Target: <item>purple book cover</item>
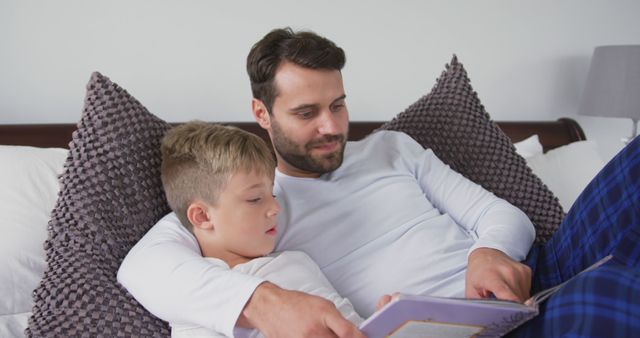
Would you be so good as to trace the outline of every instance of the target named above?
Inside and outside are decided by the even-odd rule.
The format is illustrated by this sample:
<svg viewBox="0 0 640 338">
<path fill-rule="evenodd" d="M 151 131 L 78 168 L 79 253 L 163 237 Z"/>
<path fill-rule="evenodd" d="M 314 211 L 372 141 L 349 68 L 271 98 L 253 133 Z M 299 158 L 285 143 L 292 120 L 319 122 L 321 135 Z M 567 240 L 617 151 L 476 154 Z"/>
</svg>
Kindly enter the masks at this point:
<svg viewBox="0 0 640 338">
<path fill-rule="evenodd" d="M 500 337 L 538 314 L 537 306 L 528 306 L 508 301 L 447 298 L 413 295 L 402 295 L 371 316 L 360 325 L 360 329 L 368 338 L 389 337 L 395 338 L 454 337 Z"/>
<path fill-rule="evenodd" d="M 477 338 L 500 337 L 537 315 L 539 305 L 554 293 L 580 274 L 594 269 L 604 264 L 611 259 L 613 255 L 608 255 L 563 283 L 537 293 L 527 300 L 526 305 L 514 302 L 498 300 L 451 298 L 446 298 L 418 295 L 410 295 L 402 294 L 364 321 L 360 326 L 361 331 L 369 338 L 425 338 L 429 337 L 448 338 L 473 337 Z"/>
</svg>

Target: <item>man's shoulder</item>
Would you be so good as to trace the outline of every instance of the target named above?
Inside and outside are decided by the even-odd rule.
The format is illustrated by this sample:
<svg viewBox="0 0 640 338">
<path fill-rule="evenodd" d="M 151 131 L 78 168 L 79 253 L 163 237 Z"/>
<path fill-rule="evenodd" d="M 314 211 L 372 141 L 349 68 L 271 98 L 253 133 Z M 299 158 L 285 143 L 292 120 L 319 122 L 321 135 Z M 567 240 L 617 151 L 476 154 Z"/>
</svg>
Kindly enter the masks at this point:
<svg viewBox="0 0 640 338">
<path fill-rule="evenodd" d="M 403 143 L 404 142 L 415 142 L 410 136 L 405 133 L 400 131 L 388 130 L 377 130 L 368 135 L 364 138 L 362 140 L 349 142 L 355 145 L 356 144 L 367 145 L 372 144 L 385 145 L 389 146 L 397 142 Z"/>
<path fill-rule="evenodd" d="M 359 141 L 352 141 L 355 142 L 361 142 L 365 143 L 370 142 L 375 142 L 381 140 L 379 139 L 397 138 L 401 138 L 408 137 L 408 135 L 404 133 L 399 131 L 389 130 L 376 130 L 361 140 Z"/>
<path fill-rule="evenodd" d="M 352 155 L 361 154 L 368 157 L 369 152 L 379 155 L 390 152 L 393 153 L 404 152 L 404 150 L 423 149 L 413 138 L 403 132 L 390 130 L 379 130 L 370 134 L 362 140 L 349 142 L 346 150 Z"/>
</svg>

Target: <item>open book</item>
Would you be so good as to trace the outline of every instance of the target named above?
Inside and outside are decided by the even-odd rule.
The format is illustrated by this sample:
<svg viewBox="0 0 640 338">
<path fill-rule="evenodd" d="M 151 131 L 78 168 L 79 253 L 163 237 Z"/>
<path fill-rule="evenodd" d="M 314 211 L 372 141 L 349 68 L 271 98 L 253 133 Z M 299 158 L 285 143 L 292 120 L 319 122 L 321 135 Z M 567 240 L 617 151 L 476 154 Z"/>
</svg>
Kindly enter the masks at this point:
<svg viewBox="0 0 640 338">
<path fill-rule="evenodd" d="M 414 338 L 437 337 L 441 338 L 466 337 L 500 337 L 504 335 L 537 315 L 539 304 L 545 300 L 568 282 L 578 275 L 554 287 L 540 292 L 534 295 L 523 304 L 509 301 L 480 299 L 446 298 L 417 295 L 401 294 L 367 319 L 360 326 L 361 331 L 369 338 L 387 337 L 394 338 Z M 581 272 L 582 273 L 595 269 L 607 261 L 613 256 L 609 255 Z"/>
</svg>

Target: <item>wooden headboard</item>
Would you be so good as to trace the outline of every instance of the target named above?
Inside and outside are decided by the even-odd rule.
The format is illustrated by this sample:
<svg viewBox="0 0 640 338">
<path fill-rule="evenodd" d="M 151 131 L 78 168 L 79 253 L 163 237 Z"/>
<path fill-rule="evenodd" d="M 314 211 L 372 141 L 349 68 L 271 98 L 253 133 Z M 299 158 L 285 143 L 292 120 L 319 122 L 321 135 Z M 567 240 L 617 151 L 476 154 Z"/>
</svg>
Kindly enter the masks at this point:
<svg viewBox="0 0 640 338">
<path fill-rule="evenodd" d="M 510 137 L 513 142 L 517 142 L 537 133 L 545 151 L 573 142 L 587 139 L 581 127 L 574 119 L 562 118 L 555 121 L 499 121 L 495 123 Z M 72 137 L 72 133 L 76 128 L 76 124 L 9 124 L 0 126 L 0 144 L 7 145 L 24 145 L 40 147 L 58 147 L 67 148 Z M 383 124 L 383 121 L 366 122 L 362 121 L 351 121 L 350 126 L 349 140 L 359 140 Z M 254 122 L 222 122 L 222 123 L 236 126 L 254 133 L 268 140 L 268 134 Z"/>
</svg>

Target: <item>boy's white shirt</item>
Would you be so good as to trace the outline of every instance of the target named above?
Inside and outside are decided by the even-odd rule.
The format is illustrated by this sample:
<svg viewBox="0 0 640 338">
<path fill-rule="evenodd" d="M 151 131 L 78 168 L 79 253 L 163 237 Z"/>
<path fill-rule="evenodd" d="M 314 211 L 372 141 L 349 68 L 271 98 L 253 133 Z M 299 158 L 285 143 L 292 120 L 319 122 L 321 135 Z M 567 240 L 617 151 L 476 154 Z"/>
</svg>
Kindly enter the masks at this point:
<svg viewBox="0 0 640 338">
<path fill-rule="evenodd" d="M 316 179 L 289 177 L 277 171 L 274 191 L 282 208 L 278 218 L 277 251 L 293 250 L 305 252 L 314 260 L 338 292 L 352 302 L 357 312 L 366 317 L 374 312 L 376 301 L 384 294 L 396 292 L 460 297 L 464 295 L 464 280 L 468 254 L 476 248 L 487 247 L 501 250 L 517 261 L 524 259 L 535 237 L 533 225 L 523 212 L 455 172 L 437 158 L 431 150 L 425 150 L 411 138 L 400 132 L 382 131 L 371 135 L 363 141 L 347 143 L 343 165 L 335 171 Z M 146 234 L 127 255 L 118 273 L 118 280 L 153 314 L 169 322 L 192 323 L 225 333 L 231 332 L 243 307 L 255 289 L 264 280 L 258 277 L 212 265 L 201 257 L 197 242 L 179 223 L 177 218 L 169 219 L 165 217 Z"/>
<path fill-rule="evenodd" d="M 286 251 L 254 259 L 248 262 L 234 266 L 232 270 L 263 278 L 285 289 L 299 291 L 319 296 L 332 301 L 343 316 L 358 326 L 363 320 L 355 311 L 352 305 L 349 301 L 338 294 L 314 262 L 304 252 Z M 172 331 L 172 338 L 213 337 L 229 337 L 229 333 L 223 334 L 204 327 L 190 324 L 171 323 Z M 233 336 L 237 338 L 258 337 L 264 337 L 258 330 L 235 328 Z M 224 261 L 214 258 L 205 258 L 209 263 L 229 269 L 228 265 Z"/>
</svg>

